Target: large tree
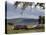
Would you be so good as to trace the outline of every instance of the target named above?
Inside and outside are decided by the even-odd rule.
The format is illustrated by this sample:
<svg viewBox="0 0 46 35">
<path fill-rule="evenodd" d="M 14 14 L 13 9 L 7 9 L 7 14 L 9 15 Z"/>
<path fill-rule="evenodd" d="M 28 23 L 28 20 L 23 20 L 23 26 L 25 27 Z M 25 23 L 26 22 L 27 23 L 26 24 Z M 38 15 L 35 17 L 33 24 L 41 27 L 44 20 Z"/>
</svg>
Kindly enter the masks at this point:
<svg viewBox="0 0 46 35">
<path fill-rule="evenodd" d="M 23 13 L 26 7 L 31 6 L 32 6 L 33 2 L 17 2 L 19 1 L 15 2 L 15 4 L 14 4 L 16 7 L 17 8 L 20 3 L 23 3 L 23 6 L 21 8 L 22 10 L 21 15 L 23 15 Z"/>
<path fill-rule="evenodd" d="M 22 10 L 21 15 L 23 15 L 23 13 L 26 7 L 31 6 L 33 5 L 33 2 L 20 2 L 16 1 L 14 5 L 16 6 L 16 9 L 20 3 L 23 3 L 22 8 L 20 4 L 20 6 Z M 38 5 L 44 9 L 45 9 L 45 4 L 43 3 L 37 3 L 36 5 L 35 3 L 34 7 L 38 6 Z"/>
</svg>

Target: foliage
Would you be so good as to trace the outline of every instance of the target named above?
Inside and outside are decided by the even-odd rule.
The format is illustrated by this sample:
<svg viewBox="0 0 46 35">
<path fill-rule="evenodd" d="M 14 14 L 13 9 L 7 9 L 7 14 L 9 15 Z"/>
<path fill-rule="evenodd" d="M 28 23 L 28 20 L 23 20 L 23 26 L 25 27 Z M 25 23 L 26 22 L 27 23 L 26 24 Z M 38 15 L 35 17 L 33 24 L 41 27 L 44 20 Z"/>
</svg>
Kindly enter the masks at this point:
<svg viewBox="0 0 46 35">
<path fill-rule="evenodd" d="M 8 23 L 9 25 L 13 25 L 13 23 Z"/>
<path fill-rule="evenodd" d="M 45 24 L 45 16 L 39 16 L 39 23 L 42 24 L 40 23 Z"/>
</svg>

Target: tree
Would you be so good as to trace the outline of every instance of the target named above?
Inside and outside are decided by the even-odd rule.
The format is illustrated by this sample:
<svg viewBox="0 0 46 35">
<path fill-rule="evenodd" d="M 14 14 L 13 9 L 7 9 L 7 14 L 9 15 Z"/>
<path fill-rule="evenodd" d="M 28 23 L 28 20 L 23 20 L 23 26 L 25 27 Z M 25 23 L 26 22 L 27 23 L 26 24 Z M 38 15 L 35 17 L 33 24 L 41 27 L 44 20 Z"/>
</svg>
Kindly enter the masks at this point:
<svg viewBox="0 0 46 35">
<path fill-rule="evenodd" d="M 45 16 L 39 16 L 39 24 L 45 24 Z"/>
<path fill-rule="evenodd" d="M 32 6 L 33 2 L 23 2 L 23 5 L 21 14 L 23 14 L 23 10 L 24 11 L 26 7 L 31 6 Z"/>
<path fill-rule="evenodd" d="M 20 4 L 20 2 L 16 1 L 14 5 L 17 6 L 14 8 L 17 8 L 18 4 Z"/>
<path fill-rule="evenodd" d="M 38 3 L 34 6 L 36 7 L 38 4 L 41 8 L 42 6 L 44 10 L 45 8 L 45 4 L 43 3 Z"/>
<path fill-rule="evenodd" d="M 17 9 L 18 5 L 18 4 L 23 3 L 23 5 L 21 9 L 22 9 L 21 15 L 23 15 L 23 13 L 26 7 L 31 6 L 32 6 L 33 2 L 20 2 L 16 1 L 14 5 L 15 5 Z"/>
<path fill-rule="evenodd" d="M 33 2 L 20 2 L 16 1 L 14 5 L 16 6 L 16 9 L 20 3 L 23 3 L 22 8 L 20 4 L 20 6 L 22 10 L 23 11 L 19 14 L 23 15 L 23 13 L 26 7 L 34 5 L 33 4 Z M 37 3 L 35 6 L 34 4 L 35 8 L 38 4 L 41 8 L 42 6 L 44 10 L 45 9 L 44 4 L 45 3 Z"/>
</svg>

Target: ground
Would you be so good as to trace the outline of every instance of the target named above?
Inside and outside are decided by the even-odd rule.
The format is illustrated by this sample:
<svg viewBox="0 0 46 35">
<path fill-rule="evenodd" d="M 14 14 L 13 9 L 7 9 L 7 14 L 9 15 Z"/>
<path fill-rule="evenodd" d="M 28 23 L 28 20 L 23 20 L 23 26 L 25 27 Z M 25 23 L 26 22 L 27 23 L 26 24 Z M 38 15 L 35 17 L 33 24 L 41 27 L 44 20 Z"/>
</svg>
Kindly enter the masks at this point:
<svg viewBox="0 0 46 35">
<path fill-rule="evenodd" d="M 26 30 L 24 29 L 16 30 L 12 29 L 15 27 L 12 25 L 7 25 L 7 33 L 10 34 L 21 33 L 25 33 L 32 32 L 30 33 L 35 32 L 44 32 L 44 28 L 34 29 L 30 29 Z"/>
</svg>

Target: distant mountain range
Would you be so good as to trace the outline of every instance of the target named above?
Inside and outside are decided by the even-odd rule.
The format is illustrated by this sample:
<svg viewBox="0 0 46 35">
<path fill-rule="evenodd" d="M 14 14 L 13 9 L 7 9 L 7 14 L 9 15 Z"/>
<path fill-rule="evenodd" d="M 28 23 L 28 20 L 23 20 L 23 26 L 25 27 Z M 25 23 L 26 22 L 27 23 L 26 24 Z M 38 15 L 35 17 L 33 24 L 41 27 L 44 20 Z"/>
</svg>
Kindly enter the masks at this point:
<svg viewBox="0 0 46 35">
<path fill-rule="evenodd" d="M 29 24 L 35 22 L 33 23 L 40 21 L 38 19 L 34 19 L 22 18 L 18 18 L 14 19 L 7 19 L 7 22 L 10 23 L 21 24 Z"/>
</svg>

